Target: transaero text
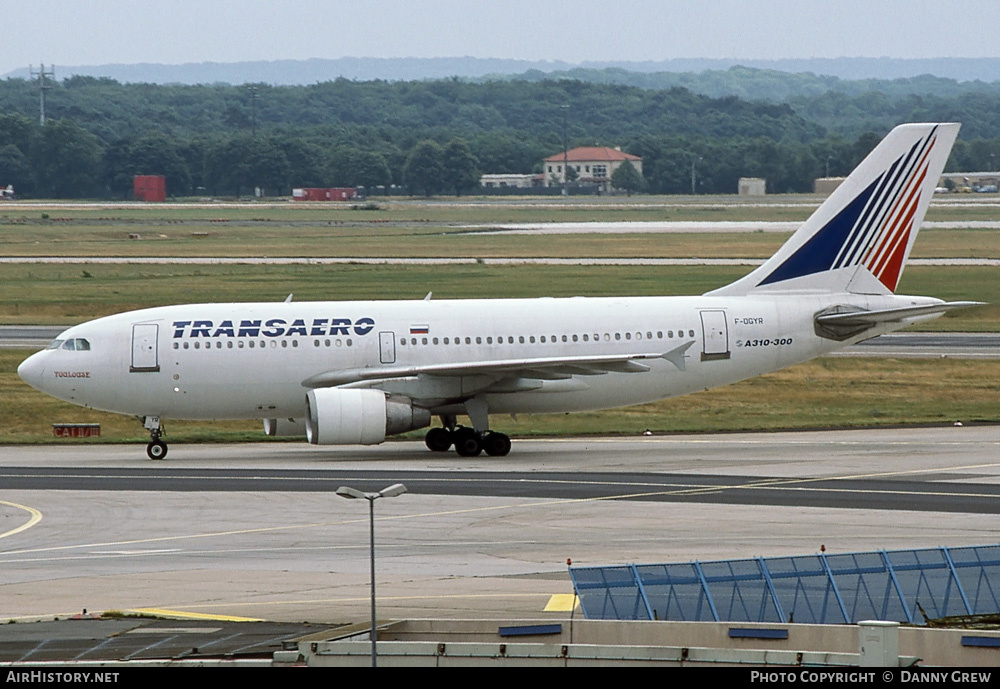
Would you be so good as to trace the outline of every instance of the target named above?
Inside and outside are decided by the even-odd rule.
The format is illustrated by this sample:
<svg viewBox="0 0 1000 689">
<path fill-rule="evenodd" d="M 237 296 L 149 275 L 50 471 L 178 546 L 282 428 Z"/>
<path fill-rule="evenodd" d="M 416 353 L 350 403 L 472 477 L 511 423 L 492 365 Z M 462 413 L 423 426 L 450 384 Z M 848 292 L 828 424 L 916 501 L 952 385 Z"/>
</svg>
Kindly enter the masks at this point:
<svg viewBox="0 0 1000 689">
<path fill-rule="evenodd" d="M 211 320 L 182 320 L 173 322 L 173 338 L 217 338 L 305 336 L 345 336 L 350 335 L 363 336 L 371 332 L 375 326 L 375 320 L 366 316 L 354 320 L 347 318 L 330 318 L 296 319 L 291 322 L 280 318 L 262 319 L 224 320 L 218 323 Z"/>
</svg>

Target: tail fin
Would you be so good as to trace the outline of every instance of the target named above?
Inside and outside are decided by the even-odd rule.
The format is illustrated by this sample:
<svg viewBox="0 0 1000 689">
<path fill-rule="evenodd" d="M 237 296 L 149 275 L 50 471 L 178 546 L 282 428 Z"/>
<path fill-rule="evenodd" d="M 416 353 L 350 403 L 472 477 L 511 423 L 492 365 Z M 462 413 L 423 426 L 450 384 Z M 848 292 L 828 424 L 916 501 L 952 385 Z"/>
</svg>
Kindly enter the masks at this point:
<svg viewBox="0 0 1000 689">
<path fill-rule="evenodd" d="M 813 214 L 769 260 L 745 277 L 729 285 L 708 293 L 712 295 L 740 295 L 755 292 L 848 292 L 872 294 L 888 294 L 894 292 L 934 191 L 960 127 L 957 123 L 933 124 L 903 124 L 892 130 Z"/>
</svg>

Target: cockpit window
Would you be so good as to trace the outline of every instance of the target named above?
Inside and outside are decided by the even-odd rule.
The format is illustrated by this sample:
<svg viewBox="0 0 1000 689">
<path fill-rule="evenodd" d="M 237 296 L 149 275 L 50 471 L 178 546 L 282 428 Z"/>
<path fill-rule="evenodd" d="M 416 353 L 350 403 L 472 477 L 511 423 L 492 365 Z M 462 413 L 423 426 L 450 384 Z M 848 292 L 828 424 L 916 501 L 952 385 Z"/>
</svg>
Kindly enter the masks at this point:
<svg viewBox="0 0 1000 689">
<path fill-rule="evenodd" d="M 50 350 L 59 349 L 62 345 L 64 341 L 60 339 L 56 339 L 46 348 Z"/>
<path fill-rule="evenodd" d="M 74 338 L 65 340 L 62 345 L 62 350 L 77 351 L 90 351 L 90 344 L 88 340 L 83 338 Z M 55 343 L 49 348 L 54 348 Z"/>
</svg>

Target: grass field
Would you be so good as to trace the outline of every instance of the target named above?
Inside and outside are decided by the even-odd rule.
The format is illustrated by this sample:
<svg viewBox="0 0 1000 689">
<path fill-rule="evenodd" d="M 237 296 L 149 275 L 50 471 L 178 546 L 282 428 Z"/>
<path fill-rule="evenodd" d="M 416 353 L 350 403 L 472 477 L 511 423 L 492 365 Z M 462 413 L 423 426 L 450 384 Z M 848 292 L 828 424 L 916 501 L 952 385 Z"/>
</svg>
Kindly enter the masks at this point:
<svg viewBox="0 0 1000 689">
<path fill-rule="evenodd" d="M 519 222 L 651 220 L 802 220 L 819 202 L 814 197 L 774 197 L 749 205 L 721 198 L 622 197 L 607 199 L 376 200 L 380 210 L 367 211 L 332 205 L 262 204 L 243 207 L 109 206 L 70 207 L 38 204 L 0 208 L 0 254 L 7 256 L 198 256 L 545 257 L 717 257 L 766 258 L 788 237 L 784 233 L 491 235 L 469 230 L 467 226 Z M 747 274 L 749 267 L 500 266 L 477 264 L 453 266 L 317 265 L 263 266 L 102 265 L 84 264 L 0 264 L 0 323 L 71 324 L 119 311 L 171 303 L 217 301 L 280 301 L 293 292 L 296 300 L 419 299 L 431 290 L 437 298 L 700 294 Z M 1000 422 L 1000 368 L 995 361 L 856 359 L 824 359 L 721 389 L 634 408 L 589 414 L 533 416 L 497 420 L 498 427 L 516 436 L 568 433 L 617 433 L 841 427 L 915 423 Z M 31 390 L 16 377 L 15 368 L 29 351 L 0 350 L 0 443 L 51 442 L 51 422 L 101 422 L 105 440 L 143 440 L 147 436 L 135 420 L 69 406 Z M 987 306 L 955 312 L 922 326 L 926 330 L 1000 332 L 1000 269 L 993 267 L 908 267 L 899 292 L 989 302 Z M 930 258 L 1000 258 L 1000 231 L 976 222 L 1000 220 L 1000 202 L 977 198 L 952 200 L 932 207 L 928 219 L 969 222 L 969 228 L 923 230 L 912 256 Z M 258 422 L 192 423 L 172 422 L 168 428 L 172 440 L 214 440 L 261 439 Z"/>
<path fill-rule="evenodd" d="M 769 257 L 787 237 L 786 233 L 660 234 L 488 235 L 473 228 L 514 223 L 649 221 L 801 221 L 819 204 L 815 197 L 773 197 L 750 205 L 733 197 L 692 198 L 666 201 L 664 196 L 602 199 L 479 199 L 420 201 L 375 201 L 381 210 L 363 211 L 337 204 L 249 204 L 245 207 L 179 207 L 175 204 L 125 207 L 45 207 L 34 204 L 0 207 L 0 245 L 7 256 L 217 256 L 526 257 Z M 927 218 L 968 223 L 968 229 L 924 230 L 914 248 L 913 257 L 954 258 L 1000 258 L 1000 230 L 975 226 L 977 221 L 1000 221 L 1000 201 L 989 203 L 970 197 L 931 207 Z"/>
<path fill-rule="evenodd" d="M 420 299 L 430 290 L 436 298 L 575 296 L 627 296 L 699 294 L 731 282 L 750 271 L 746 266 L 687 266 L 459 265 L 450 266 L 350 265 L 316 266 L 170 265 L 0 264 L 0 322 L 70 324 L 125 310 L 176 303 L 247 301 L 281 301 L 291 292 L 298 301 L 319 300 Z M 987 306 L 957 311 L 924 325 L 924 329 L 989 332 L 1000 331 L 1000 280 L 994 267 L 910 267 L 904 274 L 900 289 L 904 293 L 933 295 L 946 299 L 990 302 Z"/>
</svg>

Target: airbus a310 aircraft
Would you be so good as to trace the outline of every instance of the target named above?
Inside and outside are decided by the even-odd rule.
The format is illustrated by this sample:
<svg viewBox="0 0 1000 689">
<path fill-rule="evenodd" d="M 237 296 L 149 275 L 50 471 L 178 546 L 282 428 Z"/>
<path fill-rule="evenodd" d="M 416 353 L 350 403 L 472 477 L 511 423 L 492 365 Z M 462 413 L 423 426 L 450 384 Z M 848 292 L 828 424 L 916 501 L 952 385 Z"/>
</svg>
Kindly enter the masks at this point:
<svg viewBox="0 0 1000 689">
<path fill-rule="evenodd" d="M 429 426 L 435 415 L 443 424 L 426 432 L 426 446 L 437 452 L 454 447 L 460 456 L 505 455 L 512 449 L 508 435 L 490 429 L 488 414 L 567 412 L 604 409 L 653 401 L 734 382 L 812 359 L 848 345 L 975 303 L 893 294 L 960 125 L 956 124 L 909 124 L 896 127 L 771 258 L 742 279 L 700 296 L 670 297 L 249 303 L 176 305 L 139 310 L 101 318 L 67 329 L 46 349 L 24 360 L 17 372 L 29 385 L 61 399 L 90 408 L 138 416 L 152 435 L 146 452 L 152 460 L 166 457 L 163 419 L 262 419 L 268 435 L 303 435 L 313 444 L 379 444 L 391 435 Z M 471 427 L 456 425 L 459 414 L 470 418 Z"/>
</svg>

